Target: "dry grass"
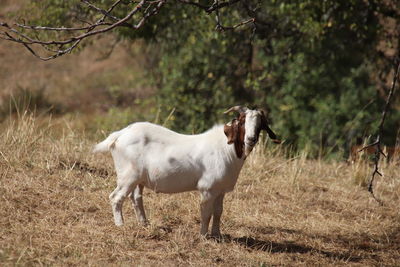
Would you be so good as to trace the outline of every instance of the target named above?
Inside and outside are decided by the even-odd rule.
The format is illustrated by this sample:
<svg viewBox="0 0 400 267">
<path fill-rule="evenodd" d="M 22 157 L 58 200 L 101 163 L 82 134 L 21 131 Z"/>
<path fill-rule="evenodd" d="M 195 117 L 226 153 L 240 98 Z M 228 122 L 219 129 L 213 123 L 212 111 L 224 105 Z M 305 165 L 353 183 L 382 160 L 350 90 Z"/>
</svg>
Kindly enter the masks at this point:
<svg viewBox="0 0 400 267">
<path fill-rule="evenodd" d="M 109 51 L 109 47 L 114 41 L 111 35 L 98 40 L 82 51 L 53 61 L 44 62 L 35 58 L 20 45 L 0 40 L 0 56 L 4 64 L 0 64 L 0 107 L 3 105 L 8 106 L 8 97 L 22 88 L 35 92 L 42 91 L 47 99 L 54 104 L 63 106 L 67 111 L 92 111 L 98 109 L 106 110 L 115 105 L 123 105 L 127 102 L 131 103 L 136 99 L 140 99 L 154 94 L 154 90 L 144 83 L 144 73 L 141 64 L 148 58 L 132 50 L 141 44 L 130 44 L 126 42 L 120 42 L 114 49 L 110 57 L 102 59 L 104 53 Z"/>
<path fill-rule="evenodd" d="M 200 238 L 198 234 L 199 226 L 198 195 L 194 192 L 172 195 L 156 194 L 147 190 L 144 197 L 146 210 L 152 225 L 146 229 L 136 223 L 134 213 L 127 200 L 124 206 L 126 225 L 119 228 L 114 226 L 108 196 L 116 184 L 110 156 L 89 154 L 90 149 L 95 140 L 87 140 L 84 134 L 74 131 L 74 124 L 65 120 L 52 121 L 48 118 L 37 118 L 24 114 L 19 119 L 1 125 L 0 154 L 0 265 L 135 265 L 198 266 L 221 265 L 227 266 L 312 265 L 397 265 L 400 261 L 399 166 L 384 165 L 384 177 L 377 180 L 376 193 L 384 202 L 385 206 L 379 206 L 359 183 L 356 177 L 360 167 L 350 166 L 343 162 L 326 162 L 319 160 L 307 160 L 305 155 L 288 159 L 282 156 L 282 151 L 275 146 L 260 146 L 247 161 L 235 190 L 226 197 L 222 228 L 224 239 L 220 242 Z"/>
</svg>

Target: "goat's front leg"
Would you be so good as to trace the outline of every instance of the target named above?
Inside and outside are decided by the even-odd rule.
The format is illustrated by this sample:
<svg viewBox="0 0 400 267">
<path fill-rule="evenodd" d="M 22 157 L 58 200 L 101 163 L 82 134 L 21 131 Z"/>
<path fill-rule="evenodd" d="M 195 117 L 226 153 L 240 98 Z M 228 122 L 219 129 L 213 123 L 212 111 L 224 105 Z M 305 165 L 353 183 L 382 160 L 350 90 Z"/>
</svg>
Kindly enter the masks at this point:
<svg viewBox="0 0 400 267">
<path fill-rule="evenodd" d="M 213 212 L 213 206 L 215 198 L 215 195 L 208 191 L 205 191 L 201 192 L 201 202 L 200 206 L 201 212 L 201 227 L 200 234 L 204 236 L 206 236 L 208 232 L 209 223 Z"/>
<path fill-rule="evenodd" d="M 221 235 L 220 232 L 220 220 L 223 210 L 223 205 L 224 193 L 223 193 L 216 197 L 216 198 L 213 204 L 213 219 L 212 224 L 211 235 L 215 237 L 219 237 Z"/>
<path fill-rule="evenodd" d="M 145 211 L 144 209 L 142 196 L 143 190 L 143 185 L 141 185 L 139 184 L 130 195 L 133 205 L 136 215 L 138 222 L 143 225 L 147 225 L 148 223 L 147 219 L 146 218 Z"/>
</svg>

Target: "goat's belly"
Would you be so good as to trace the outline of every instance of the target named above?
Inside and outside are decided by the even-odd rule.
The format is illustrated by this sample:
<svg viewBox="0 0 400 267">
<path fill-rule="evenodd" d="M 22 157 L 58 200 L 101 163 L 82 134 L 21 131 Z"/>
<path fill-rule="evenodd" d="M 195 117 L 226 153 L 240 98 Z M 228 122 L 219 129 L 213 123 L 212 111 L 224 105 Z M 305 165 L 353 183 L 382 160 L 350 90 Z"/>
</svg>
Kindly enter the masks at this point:
<svg viewBox="0 0 400 267">
<path fill-rule="evenodd" d="M 196 190 L 196 186 L 198 180 L 193 173 L 181 173 L 177 174 L 177 173 L 170 175 L 162 175 L 155 173 L 151 173 L 153 174 L 149 174 L 148 179 L 145 179 L 144 186 L 151 189 L 157 193 L 176 193 Z"/>
</svg>

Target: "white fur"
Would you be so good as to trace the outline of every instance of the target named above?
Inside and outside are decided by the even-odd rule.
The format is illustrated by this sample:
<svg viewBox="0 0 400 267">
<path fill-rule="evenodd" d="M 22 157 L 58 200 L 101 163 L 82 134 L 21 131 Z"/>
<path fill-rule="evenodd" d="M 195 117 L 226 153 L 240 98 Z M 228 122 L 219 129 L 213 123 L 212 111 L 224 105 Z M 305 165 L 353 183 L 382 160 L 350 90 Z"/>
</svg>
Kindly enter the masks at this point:
<svg viewBox="0 0 400 267">
<path fill-rule="evenodd" d="M 137 122 L 121 130 L 113 133 L 102 142 L 95 146 L 93 152 L 100 152 L 111 151 L 117 174 L 117 187 L 110 195 L 114 218 L 116 225 L 123 225 L 122 208 L 122 203 L 129 194 L 133 202 L 138 220 L 143 223 L 147 223 L 143 207 L 142 196 L 143 187 L 150 188 L 156 192 L 173 193 L 196 190 L 201 192 L 201 235 L 207 235 L 210 216 L 214 216 L 211 235 L 220 235 L 220 219 L 222 212 L 223 198 L 225 193 L 233 190 L 244 162 L 245 156 L 238 158 L 235 152 L 234 145 L 228 145 L 223 129 L 223 125 L 217 125 L 206 132 L 198 135 L 185 135 L 174 132 L 161 126 L 146 122 Z M 246 115 L 246 136 L 255 137 L 255 128 L 260 119 L 254 114 L 258 111 L 247 110 Z M 246 142 L 245 149 L 247 156 L 255 144 Z"/>
</svg>

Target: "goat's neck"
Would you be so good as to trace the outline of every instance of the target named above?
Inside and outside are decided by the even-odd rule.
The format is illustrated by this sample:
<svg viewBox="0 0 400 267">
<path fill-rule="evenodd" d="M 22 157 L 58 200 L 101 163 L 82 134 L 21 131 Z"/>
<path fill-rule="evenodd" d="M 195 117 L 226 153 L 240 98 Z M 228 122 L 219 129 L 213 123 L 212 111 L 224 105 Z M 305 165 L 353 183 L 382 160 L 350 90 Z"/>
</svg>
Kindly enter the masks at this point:
<svg viewBox="0 0 400 267">
<path fill-rule="evenodd" d="M 243 153 L 239 156 L 237 152 L 237 149 L 234 143 L 230 144 L 225 143 L 225 151 L 227 155 L 227 157 L 232 163 L 237 164 L 241 167 L 243 165 L 246 158 L 245 154 Z"/>
</svg>

